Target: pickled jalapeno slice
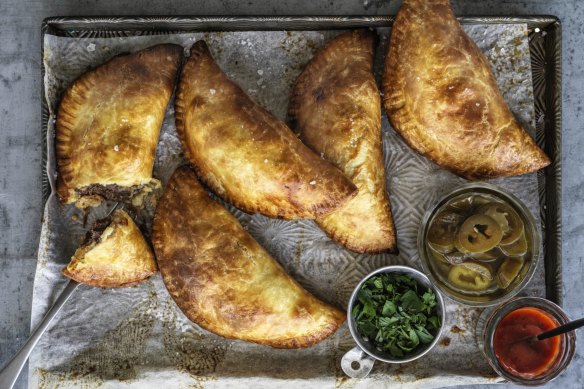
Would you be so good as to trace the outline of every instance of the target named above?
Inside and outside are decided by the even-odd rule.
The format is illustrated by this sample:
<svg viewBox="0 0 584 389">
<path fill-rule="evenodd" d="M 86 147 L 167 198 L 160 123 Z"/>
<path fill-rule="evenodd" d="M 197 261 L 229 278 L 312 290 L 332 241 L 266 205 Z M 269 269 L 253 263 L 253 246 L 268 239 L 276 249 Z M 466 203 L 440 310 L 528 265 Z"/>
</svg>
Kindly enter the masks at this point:
<svg viewBox="0 0 584 389">
<path fill-rule="evenodd" d="M 473 196 L 469 196 L 450 202 L 449 207 L 457 211 L 466 211 L 473 206 Z"/>
<path fill-rule="evenodd" d="M 453 265 L 455 264 L 459 264 L 463 262 L 468 259 L 466 255 L 456 251 L 449 253 L 441 253 L 434 250 L 431 250 L 432 257 L 437 260 L 444 263 Z"/>
<path fill-rule="evenodd" d="M 468 261 L 463 263 L 462 262 L 461 266 L 469 270 L 471 270 L 479 274 L 485 279 L 489 280 L 490 281 L 494 279 L 492 269 L 489 265 L 481 264 L 476 262 L 470 261 Z"/>
<path fill-rule="evenodd" d="M 455 247 L 454 244 L 454 239 L 456 235 L 458 225 L 461 223 L 464 217 L 453 212 L 443 212 L 435 217 L 431 224 L 427 237 L 428 242 L 430 247 L 440 253 L 447 253 L 453 251 Z"/>
<path fill-rule="evenodd" d="M 483 262 L 492 262 L 498 260 L 499 256 L 500 256 L 501 252 L 498 248 L 494 248 L 490 250 L 485 252 L 479 253 L 470 253 L 467 255 L 473 259 Z"/>
<path fill-rule="evenodd" d="M 527 240 L 523 231 L 521 235 L 515 242 L 508 245 L 500 245 L 500 250 L 506 255 L 513 257 L 518 257 L 522 256 L 526 254 L 528 250 L 528 245 Z"/>
<path fill-rule="evenodd" d="M 461 226 L 458 233 L 458 242 L 460 246 L 464 251 L 472 253 L 484 253 L 496 247 L 501 241 L 503 236 L 503 232 L 501 226 L 492 218 L 486 215 L 478 214 L 479 215 L 474 215 L 465 220 Z"/>
<path fill-rule="evenodd" d="M 523 232 L 523 223 L 517 212 L 508 205 L 503 203 L 491 203 L 480 206 L 477 210 L 479 212 L 494 219 L 501 227 L 504 233 L 501 242 L 502 245 L 508 245 L 518 240 Z"/>
<path fill-rule="evenodd" d="M 505 289 L 516 279 L 524 265 L 524 260 L 521 258 L 505 258 L 499 268 L 497 274 L 497 281 L 499 286 L 503 289 Z"/>
<path fill-rule="evenodd" d="M 452 266 L 449 272 L 448 277 L 449 282 L 454 286 L 467 291 L 482 291 L 487 289 L 491 284 L 493 277 L 490 269 L 483 265 L 471 262 L 466 262 L 462 264 Z"/>
</svg>

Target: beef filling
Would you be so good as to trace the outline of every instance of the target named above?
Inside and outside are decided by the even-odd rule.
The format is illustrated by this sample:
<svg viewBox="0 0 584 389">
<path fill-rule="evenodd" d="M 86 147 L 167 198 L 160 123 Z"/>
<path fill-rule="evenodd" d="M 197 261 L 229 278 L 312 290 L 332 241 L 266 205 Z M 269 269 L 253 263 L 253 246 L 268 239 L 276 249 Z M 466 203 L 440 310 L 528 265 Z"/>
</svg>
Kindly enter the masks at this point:
<svg viewBox="0 0 584 389">
<path fill-rule="evenodd" d="M 99 242 L 101 236 L 105 230 L 112 222 L 112 216 L 107 217 L 99 220 L 94 223 L 91 228 L 86 234 L 85 238 L 81 246 L 87 246 L 95 242 Z"/>
<path fill-rule="evenodd" d="M 130 202 L 132 198 L 143 190 L 143 185 L 136 185 L 129 187 L 121 187 L 115 184 L 104 185 L 98 184 L 92 184 L 88 186 L 80 189 L 76 189 L 77 194 L 81 197 L 84 196 L 98 195 L 108 200 L 120 202 Z"/>
</svg>

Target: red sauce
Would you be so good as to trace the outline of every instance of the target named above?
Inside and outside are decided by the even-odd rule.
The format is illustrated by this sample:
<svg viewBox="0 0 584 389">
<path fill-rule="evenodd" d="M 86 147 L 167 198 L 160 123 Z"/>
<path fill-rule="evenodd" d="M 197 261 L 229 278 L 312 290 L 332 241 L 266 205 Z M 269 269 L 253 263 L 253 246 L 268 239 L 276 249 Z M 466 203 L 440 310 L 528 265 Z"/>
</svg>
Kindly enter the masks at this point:
<svg viewBox="0 0 584 389">
<path fill-rule="evenodd" d="M 532 343 L 521 339 L 539 334 L 557 327 L 559 324 L 554 317 L 542 310 L 535 308 L 526 307 L 518 309 L 509 313 L 499 322 L 494 335 L 494 351 L 501 366 L 511 374 L 524 378 L 534 378 L 548 371 L 553 365 L 560 351 L 561 337 L 558 336 Z"/>
</svg>

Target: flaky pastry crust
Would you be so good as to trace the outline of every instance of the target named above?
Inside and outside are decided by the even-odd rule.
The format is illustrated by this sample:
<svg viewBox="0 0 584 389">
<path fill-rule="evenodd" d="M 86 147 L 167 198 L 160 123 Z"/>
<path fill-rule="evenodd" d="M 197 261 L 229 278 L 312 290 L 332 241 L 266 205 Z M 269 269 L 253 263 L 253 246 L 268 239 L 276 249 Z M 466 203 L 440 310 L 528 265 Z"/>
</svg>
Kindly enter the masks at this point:
<svg viewBox="0 0 584 389">
<path fill-rule="evenodd" d="M 157 272 L 157 265 L 152 251 L 133 219 L 124 210 L 116 210 L 111 217 L 111 221 L 102 221 L 93 226 L 85 241 L 76 251 L 67 267 L 63 271 L 64 275 L 78 282 L 95 287 L 108 288 L 114 288 L 131 286 L 151 276 Z M 101 228 L 97 227 L 101 223 L 106 223 Z"/>
<path fill-rule="evenodd" d="M 103 199 L 130 202 L 135 198 L 140 204 L 144 193 L 160 186 L 159 182 L 152 177 L 157 142 L 167 106 L 172 95 L 183 50 L 180 45 L 164 44 L 151 47 L 135 53 L 118 56 L 80 76 L 66 91 L 59 105 L 56 124 L 56 149 L 58 174 L 57 193 L 62 203 L 76 203 L 80 208 L 99 205 Z"/>
<path fill-rule="evenodd" d="M 286 125 L 257 104 L 218 67 L 210 53 L 204 41 L 198 41 L 192 47 L 190 57 L 183 68 L 176 96 L 176 125 L 186 156 L 194 166 L 200 178 L 219 196 L 248 212 L 258 212 L 268 216 L 289 219 L 305 218 L 314 219 L 317 214 L 329 211 L 340 205 L 356 194 L 356 187 L 336 168 L 316 155 L 298 140 Z"/>
<path fill-rule="evenodd" d="M 336 37 L 317 52 L 296 81 L 291 96 L 289 115 L 293 129 L 297 131 L 305 144 L 343 171 L 359 189 L 358 195 L 335 210 L 316 219 L 320 227 L 331 237 L 353 251 L 364 253 L 375 253 L 387 251 L 396 251 L 396 237 L 386 185 L 381 132 L 381 102 L 373 71 L 375 34 L 368 30 L 355 30 Z"/>
<path fill-rule="evenodd" d="M 390 44 L 386 59 L 383 86 L 385 108 L 393 126 L 412 148 L 440 165 L 467 179 L 483 179 L 519 175 L 536 171 L 548 165 L 550 160 L 521 127 L 502 97 L 488 62 L 477 46 L 462 29 L 455 16 L 448 0 L 405 0 L 399 11 L 393 26 Z"/>
<path fill-rule="evenodd" d="M 210 198 L 190 168 L 182 167 L 174 173 L 157 207 L 153 225 L 153 245 L 165 285 L 173 299 L 188 318 L 197 324 L 220 336 L 268 345 L 278 348 L 297 348 L 310 346 L 333 334 L 345 320 L 345 313 L 320 301 L 306 291 L 284 271 L 282 267 L 251 236 L 225 208 Z"/>
</svg>

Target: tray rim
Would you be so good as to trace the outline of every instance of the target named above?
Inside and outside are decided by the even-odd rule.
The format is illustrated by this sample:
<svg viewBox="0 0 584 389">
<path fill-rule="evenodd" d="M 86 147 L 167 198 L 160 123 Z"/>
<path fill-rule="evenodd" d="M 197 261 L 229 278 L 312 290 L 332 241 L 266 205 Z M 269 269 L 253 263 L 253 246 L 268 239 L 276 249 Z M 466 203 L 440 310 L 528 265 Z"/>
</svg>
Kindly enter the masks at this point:
<svg viewBox="0 0 584 389">
<path fill-rule="evenodd" d="M 44 18 L 41 25 L 41 80 L 45 79 L 44 52 L 44 35 L 69 36 L 79 35 L 89 37 L 116 36 L 126 36 L 148 34 L 169 34 L 193 31 L 300 30 L 365 28 L 378 27 L 391 27 L 396 16 L 339 15 L 335 16 L 234 16 L 223 15 L 217 16 L 166 16 L 162 15 L 144 16 L 56 16 Z M 562 127 L 562 26 L 559 18 L 551 15 L 492 16 L 468 15 L 457 18 L 463 24 L 527 24 L 530 31 L 536 28 L 549 32 L 553 37 L 550 48 L 544 48 L 546 79 L 544 87 L 550 87 L 550 91 L 544 92 L 546 125 L 552 127 L 545 129 L 544 149 L 553 161 L 550 166 L 538 174 L 542 220 L 543 251 L 545 271 L 546 298 L 562 306 L 563 297 L 562 266 L 562 189 L 561 149 Z M 47 136 L 49 113 L 43 82 L 41 86 L 41 132 L 42 142 L 46 145 L 42 149 L 42 204 L 45 206 L 51 191 L 48 182 L 47 156 L 50 145 Z M 549 220 L 548 215 L 554 216 Z"/>
<path fill-rule="evenodd" d="M 143 30 L 145 25 L 151 28 L 163 28 L 171 23 L 179 28 L 167 31 L 173 32 L 182 30 L 189 31 L 195 27 L 199 30 L 207 29 L 209 24 L 214 25 L 225 23 L 231 24 L 231 31 L 248 29 L 247 24 L 263 23 L 263 27 L 255 30 L 285 30 L 287 24 L 319 25 L 326 24 L 335 25 L 335 29 L 352 28 L 349 26 L 358 24 L 362 27 L 389 27 L 395 19 L 395 15 L 379 16 L 354 15 L 320 16 L 299 16 L 293 15 L 271 16 L 231 16 L 227 15 L 209 16 L 181 16 L 163 15 L 141 16 L 137 15 L 121 16 L 55 16 L 45 18 L 42 23 L 42 35 L 57 31 L 76 30 L 72 27 L 77 26 L 78 31 L 107 31 L 123 24 L 127 26 L 125 31 Z M 477 24 L 481 23 L 496 24 L 512 24 L 525 23 L 533 27 L 545 28 L 553 24 L 562 24 L 557 16 L 548 15 L 495 16 L 470 15 L 457 17 L 462 24 Z M 217 27 L 216 30 L 230 31 L 230 28 Z M 306 26 L 297 26 L 298 29 L 307 30 Z M 370 23 L 366 26 L 362 26 L 362 23 Z M 101 29 L 94 29 L 97 24 Z"/>
</svg>

